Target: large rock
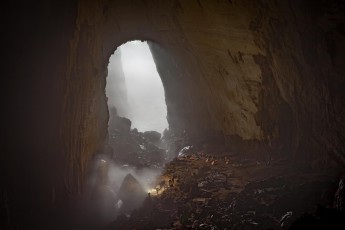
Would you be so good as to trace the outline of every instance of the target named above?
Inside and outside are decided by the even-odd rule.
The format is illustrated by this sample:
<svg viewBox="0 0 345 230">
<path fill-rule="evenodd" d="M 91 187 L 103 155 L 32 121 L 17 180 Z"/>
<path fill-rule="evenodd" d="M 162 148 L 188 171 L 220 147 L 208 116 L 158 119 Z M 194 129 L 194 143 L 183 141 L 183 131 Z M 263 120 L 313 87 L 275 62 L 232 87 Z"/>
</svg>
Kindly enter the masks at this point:
<svg viewBox="0 0 345 230">
<path fill-rule="evenodd" d="M 108 144 L 113 150 L 111 153 L 113 157 L 118 163 L 129 164 L 135 166 L 147 166 L 149 167 L 161 165 L 164 161 L 165 151 L 159 148 L 160 144 L 160 140 L 161 134 L 155 131 L 148 131 L 144 133 L 138 132 L 137 129 L 130 130 L 131 123 L 130 119 L 119 117 L 115 108 L 110 108 L 110 118 L 108 130 L 109 137 Z"/>
<path fill-rule="evenodd" d="M 147 195 L 147 193 L 143 187 L 138 181 L 135 177 L 132 176 L 132 174 L 127 174 L 122 183 L 118 192 L 118 199 L 122 201 L 124 203 L 123 204 L 121 208 L 121 212 L 129 214 L 130 212 L 141 205 Z"/>
<path fill-rule="evenodd" d="M 118 116 L 117 111 L 115 107 L 111 107 L 109 110 L 110 117 L 109 122 L 109 129 L 112 130 L 117 130 L 121 132 L 128 133 L 130 132 L 131 125 L 131 121 L 127 118 Z"/>
<path fill-rule="evenodd" d="M 148 141 L 156 145 L 159 145 L 161 137 L 161 134 L 159 132 L 155 131 L 147 131 L 143 133 L 144 138 Z"/>
</svg>

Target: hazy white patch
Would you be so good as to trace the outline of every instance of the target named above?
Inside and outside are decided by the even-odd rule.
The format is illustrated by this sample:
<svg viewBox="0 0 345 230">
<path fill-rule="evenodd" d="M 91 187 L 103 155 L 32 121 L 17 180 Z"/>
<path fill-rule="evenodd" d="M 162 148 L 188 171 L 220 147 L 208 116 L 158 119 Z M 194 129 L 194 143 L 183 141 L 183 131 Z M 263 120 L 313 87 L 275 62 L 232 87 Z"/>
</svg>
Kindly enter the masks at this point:
<svg viewBox="0 0 345 230">
<path fill-rule="evenodd" d="M 120 50 L 121 60 L 123 72 L 125 76 L 125 85 L 127 98 L 125 98 L 129 104 L 130 111 L 121 111 L 121 107 L 119 110 L 119 114 L 127 114 L 127 116 L 132 122 L 132 128 L 136 128 L 141 132 L 153 130 L 162 133 L 163 129 L 168 128 L 167 118 L 166 120 L 167 113 L 164 90 L 160 77 L 158 73 L 150 50 L 148 46 L 147 42 L 133 41 L 124 44 L 118 48 L 114 55 Z M 112 63 L 110 58 L 109 70 L 112 70 Z"/>
<path fill-rule="evenodd" d="M 161 173 L 161 169 L 152 169 L 146 168 L 140 169 L 136 169 L 133 167 L 126 165 L 127 166 L 122 166 L 111 163 L 109 167 L 108 174 L 110 185 L 111 183 L 116 191 L 113 192 L 118 192 L 117 189 L 119 188 L 123 180 L 128 173 L 132 174 L 144 188 L 146 190 L 147 190 L 153 186 L 156 181 L 156 180 Z"/>
<path fill-rule="evenodd" d="M 123 213 L 127 214 L 132 210 L 127 208 L 135 205 L 135 208 L 140 207 L 142 200 L 135 200 L 137 197 L 133 197 L 135 203 L 127 204 L 125 199 L 119 197 L 119 190 L 126 176 L 130 174 L 135 178 L 142 187 L 144 192 L 152 189 L 156 183 L 157 178 L 161 175 L 163 169 L 154 169 L 146 168 L 138 169 L 129 165 L 119 165 L 108 159 L 106 155 L 98 154 L 92 163 L 88 182 L 85 187 L 83 204 L 82 202 L 80 216 L 91 216 L 94 218 L 84 221 L 96 226 L 101 226 L 114 221 L 117 216 Z M 131 198 L 132 194 L 129 192 L 128 196 Z"/>
</svg>

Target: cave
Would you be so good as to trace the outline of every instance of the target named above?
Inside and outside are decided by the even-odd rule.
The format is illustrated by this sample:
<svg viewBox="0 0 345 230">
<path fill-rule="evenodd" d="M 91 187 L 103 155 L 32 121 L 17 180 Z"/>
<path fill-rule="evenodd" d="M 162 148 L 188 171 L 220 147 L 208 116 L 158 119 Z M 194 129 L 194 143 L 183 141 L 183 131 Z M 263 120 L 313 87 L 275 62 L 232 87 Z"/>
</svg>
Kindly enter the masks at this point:
<svg viewBox="0 0 345 230">
<path fill-rule="evenodd" d="M 120 229 L 216 229 L 267 229 L 313 227 L 330 228 L 344 224 L 345 113 L 344 73 L 345 50 L 344 41 L 345 5 L 343 0 L 324 1 L 274 0 L 198 0 L 182 1 L 178 0 L 122 1 L 47 0 L 34 2 L 3 2 L 0 7 L 3 26 L 1 30 L 3 91 L 2 120 L 2 149 L 0 157 L 0 229 L 88 229 L 85 220 L 93 218 L 82 214 L 81 204 L 87 192 L 86 185 L 96 159 L 117 150 L 110 148 L 108 128 L 109 116 L 106 93 L 106 75 L 110 57 L 119 46 L 133 40 L 149 41 L 149 47 L 165 91 L 169 132 L 166 136 L 169 156 L 161 166 L 162 170 L 157 182 L 157 194 L 151 192 L 138 210 L 93 228 Z M 99 175 L 104 175 L 105 168 L 100 168 Z"/>
</svg>

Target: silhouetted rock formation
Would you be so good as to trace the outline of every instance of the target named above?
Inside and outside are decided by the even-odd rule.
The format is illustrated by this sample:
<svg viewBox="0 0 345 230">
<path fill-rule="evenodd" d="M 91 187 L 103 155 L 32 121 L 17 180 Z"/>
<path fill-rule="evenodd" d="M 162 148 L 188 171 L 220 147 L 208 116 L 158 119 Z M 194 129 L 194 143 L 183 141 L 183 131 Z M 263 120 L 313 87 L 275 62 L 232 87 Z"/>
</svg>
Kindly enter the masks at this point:
<svg viewBox="0 0 345 230">
<path fill-rule="evenodd" d="M 151 167 L 160 167 L 163 163 L 165 159 L 165 151 L 156 146 L 160 146 L 161 144 L 160 138 L 161 134 L 157 132 L 153 131 L 149 131 L 144 133 L 139 132 L 135 129 L 131 130 L 131 120 L 117 116 L 116 109 L 111 107 L 111 112 L 108 131 L 109 135 L 109 145 L 113 150 L 113 157 L 115 161 L 125 164 L 129 164 L 140 167 L 144 166 Z"/>
<path fill-rule="evenodd" d="M 119 190 L 117 195 L 119 200 L 123 202 L 122 208 L 121 206 L 120 212 L 128 214 L 134 209 L 140 206 L 144 200 L 147 194 L 147 193 L 140 183 L 130 174 L 127 174 L 122 183 Z"/>
<path fill-rule="evenodd" d="M 143 137 L 148 141 L 156 145 L 156 146 L 160 145 L 161 139 L 161 134 L 159 132 L 155 131 L 146 131 L 143 133 Z"/>
<path fill-rule="evenodd" d="M 109 123 L 109 130 L 116 130 L 123 133 L 129 133 L 130 131 L 131 125 L 131 121 L 127 118 L 118 116 L 117 110 L 115 107 L 111 107 L 110 109 L 109 107 L 109 118 L 110 116 Z"/>
</svg>

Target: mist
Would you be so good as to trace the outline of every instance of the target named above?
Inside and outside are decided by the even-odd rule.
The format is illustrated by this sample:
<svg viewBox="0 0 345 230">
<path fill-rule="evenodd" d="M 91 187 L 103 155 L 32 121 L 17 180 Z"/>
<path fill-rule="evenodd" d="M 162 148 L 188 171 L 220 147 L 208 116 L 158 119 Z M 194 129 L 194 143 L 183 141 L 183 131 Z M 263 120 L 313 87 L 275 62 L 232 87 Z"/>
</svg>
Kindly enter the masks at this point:
<svg viewBox="0 0 345 230">
<path fill-rule="evenodd" d="M 128 165 L 124 165 L 118 164 L 113 161 L 109 160 L 103 160 L 108 158 L 106 157 L 102 157 L 102 155 L 98 155 L 98 159 L 94 161 L 93 165 L 93 169 L 89 181 L 91 186 L 95 186 L 97 178 L 97 170 L 101 167 L 102 162 L 106 162 L 107 166 L 107 185 L 111 187 L 112 191 L 116 194 L 120 186 L 124 179 L 127 174 L 131 174 L 141 184 L 143 188 L 147 191 L 151 190 L 155 183 L 157 178 L 162 174 L 162 168 L 149 168 L 145 167 L 139 169 L 133 166 Z"/>
<path fill-rule="evenodd" d="M 93 219 L 88 223 L 89 227 L 93 226 L 94 227 L 101 226 L 115 220 L 117 216 L 123 214 L 130 215 L 133 210 L 139 208 L 142 204 L 147 195 L 153 188 L 162 172 L 162 168 L 138 168 L 128 165 L 122 165 L 110 160 L 108 156 L 100 154 L 93 160 L 87 184 L 85 190 L 85 198 L 83 210 L 85 216 L 93 216 Z M 138 188 L 134 187 L 133 181 L 125 181 L 129 174 L 131 176 L 138 182 Z M 121 189 L 126 184 L 130 186 L 130 190 L 125 190 L 125 194 L 121 193 Z"/>
<path fill-rule="evenodd" d="M 169 127 L 166 119 L 167 113 L 164 90 L 163 86 L 147 42 L 133 41 L 124 44 L 117 49 L 110 59 L 108 70 L 107 86 L 106 91 L 108 99 L 108 107 L 116 106 L 119 116 L 128 117 L 132 122 L 132 128 L 136 128 L 141 132 L 154 130 L 161 133 L 165 129 Z"/>
</svg>

